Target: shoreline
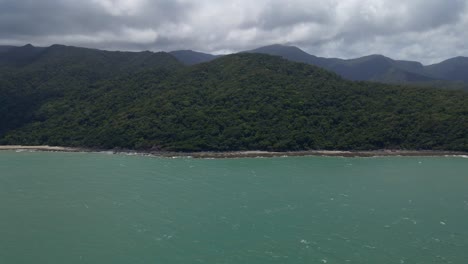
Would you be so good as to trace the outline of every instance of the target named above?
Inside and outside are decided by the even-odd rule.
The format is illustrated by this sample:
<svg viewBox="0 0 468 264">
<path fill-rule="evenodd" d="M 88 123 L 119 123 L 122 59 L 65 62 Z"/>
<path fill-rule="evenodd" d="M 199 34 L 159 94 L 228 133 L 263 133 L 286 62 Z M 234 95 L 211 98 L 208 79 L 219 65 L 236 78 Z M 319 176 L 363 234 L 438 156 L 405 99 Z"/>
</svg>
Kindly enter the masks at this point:
<svg viewBox="0 0 468 264">
<path fill-rule="evenodd" d="M 468 156 L 468 152 L 456 151 L 421 150 L 381 150 L 355 151 L 323 150 L 292 151 L 284 152 L 256 151 L 235 151 L 217 152 L 213 151 L 191 152 L 150 151 L 142 151 L 119 149 L 106 150 L 100 149 L 78 148 L 54 146 L 31 146 L 9 145 L 0 146 L 0 151 L 12 150 L 17 151 L 31 151 L 54 152 L 71 152 L 94 153 L 128 154 L 145 156 L 164 157 L 180 157 L 203 158 L 245 158 L 268 157 L 288 157 L 311 156 L 340 157 L 380 157 L 397 156 L 420 157 L 432 157 L 455 156 Z"/>
</svg>

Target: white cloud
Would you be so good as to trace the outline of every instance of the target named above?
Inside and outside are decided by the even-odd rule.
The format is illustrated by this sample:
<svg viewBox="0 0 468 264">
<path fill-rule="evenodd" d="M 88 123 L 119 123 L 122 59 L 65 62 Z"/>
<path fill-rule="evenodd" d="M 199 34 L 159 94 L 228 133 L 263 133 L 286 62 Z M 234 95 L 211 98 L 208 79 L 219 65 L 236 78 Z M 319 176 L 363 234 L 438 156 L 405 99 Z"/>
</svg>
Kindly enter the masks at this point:
<svg viewBox="0 0 468 264">
<path fill-rule="evenodd" d="M 0 43 L 8 44 L 29 43 L 44 45 L 59 43 L 109 49 L 136 50 L 146 49 L 159 50 L 192 49 L 208 52 L 238 51 L 276 43 L 285 43 L 296 45 L 313 54 L 320 56 L 349 58 L 378 53 L 399 59 L 413 59 L 429 63 L 459 55 L 468 55 L 467 39 L 468 17 L 467 0 L 297 0 L 293 1 L 273 0 L 236 0 L 230 1 L 200 0 L 83 0 L 78 2 L 69 0 L 52 0 L 32 1 L 0 0 Z"/>
<path fill-rule="evenodd" d="M 145 0 L 91 0 L 91 1 L 99 6 L 104 10 L 112 15 L 117 16 L 127 15 L 128 16 L 135 15 L 142 11 L 142 9 L 145 3 Z"/>
</svg>

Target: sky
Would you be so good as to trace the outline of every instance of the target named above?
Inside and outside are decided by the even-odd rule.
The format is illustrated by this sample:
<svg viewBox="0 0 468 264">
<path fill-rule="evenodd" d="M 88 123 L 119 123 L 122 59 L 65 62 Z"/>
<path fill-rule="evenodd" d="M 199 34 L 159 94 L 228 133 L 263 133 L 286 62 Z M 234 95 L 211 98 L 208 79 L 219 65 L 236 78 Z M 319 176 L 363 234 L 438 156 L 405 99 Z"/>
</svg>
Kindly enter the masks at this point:
<svg viewBox="0 0 468 264">
<path fill-rule="evenodd" d="M 111 50 L 150 51 L 167 51 L 187 49 L 216 54 L 236 52 L 273 44 L 294 45 L 313 55 L 325 57 L 353 58 L 373 54 L 382 54 L 391 58 L 421 61 L 425 64 L 435 63 L 456 56 L 468 56 L 468 0 L 279 0 L 78 0 L 0 0 L 0 45 L 24 45 L 30 43 L 36 46 L 48 46 L 54 44 L 62 44 Z"/>
</svg>

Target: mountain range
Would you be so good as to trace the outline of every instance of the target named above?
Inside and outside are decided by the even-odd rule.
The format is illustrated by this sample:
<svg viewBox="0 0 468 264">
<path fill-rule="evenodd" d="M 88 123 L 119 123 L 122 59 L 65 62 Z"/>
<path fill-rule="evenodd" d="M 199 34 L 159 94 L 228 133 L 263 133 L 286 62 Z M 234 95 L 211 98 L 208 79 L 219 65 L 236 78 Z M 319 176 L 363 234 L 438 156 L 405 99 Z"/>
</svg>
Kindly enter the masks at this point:
<svg viewBox="0 0 468 264">
<path fill-rule="evenodd" d="M 458 57 L 446 60 L 436 64 L 424 66 L 421 62 L 396 60 L 380 55 L 371 55 L 353 59 L 325 58 L 312 55 L 305 52 L 297 47 L 282 45 L 270 45 L 245 52 L 252 53 L 259 53 L 280 56 L 291 61 L 305 63 L 321 67 L 334 72 L 347 79 L 359 81 L 371 81 L 396 84 L 407 84 L 448 88 L 453 88 L 468 89 L 468 57 Z M 211 54 L 202 53 L 188 50 L 171 52 L 178 60 L 187 65 L 192 65 L 210 61 L 219 57 Z"/>
<path fill-rule="evenodd" d="M 0 54 L 0 144 L 73 146 L 106 149 L 120 148 L 146 150 L 200 151 L 265 150 L 285 151 L 318 149 L 343 150 L 398 149 L 419 149 L 468 151 L 468 93 L 463 91 L 346 80 L 337 74 L 319 67 L 265 54 L 242 53 L 223 56 L 215 58 L 190 52 L 129 52 L 107 51 L 58 45 L 42 48 L 27 45 L 22 47 L 2 47 Z M 448 71 L 432 66 L 433 71 L 442 74 Z M 370 59 L 366 58 L 354 62 L 359 65 Z M 190 55 L 190 63 L 179 61 Z M 204 63 L 196 63 L 197 59 L 210 60 Z M 414 63 L 399 63 L 412 68 Z"/>
<path fill-rule="evenodd" d="M 347 79 L 354 80 L 361 80 L 382 82 L 389 83 L 422 83 L 436 81 L 468 82 L 468 57 L 460 57 L 449 59 L 437 64 L 423 66 L 420 62 L 396 60 L 380 55 L 371 55 L 359 58 L 346 60 L 334 58 L 323 58 L 314 56 L 307 53 L 294 46 L 272 45 L 253 50 L 248 52 L 261 53 L 280 56 L 293 61 L 302 62 L 318 66 L 336 73 Z"/>
<path fill-rule="evenodd" d="M 353 59 L 325 58 L 312 55 L 294 46 L 280 45 L 276 44 L 262 47 L 244 52 L 249 53 L 258 53 L 279 56 L 292 61 L 310 64 L 332 71 L 349 80 L 362 81 L 370 81 L 395 84 L 406 84 L 437 87 L 444 88 L 468 89 L 468 57 L 456 57 L 434 64 L 426 66 L 419 62 L 413 61 L 396 60 L 380 55 L 371 55 Z M 32 45 L 27 45 L 22 47 L 6 46 L 0 46 L 0 65 L 4 64 L 9 61 L 12 63 L 20 64 L 29 60 L 33 60 L 35 55 L 40 53 L 44 48 L 33 47 Z M 184 65 L 193 65 L 210 61 L 222 56 L 188 50 L 177 50 L 177 51 L 168 52 Z"/>
</svg>

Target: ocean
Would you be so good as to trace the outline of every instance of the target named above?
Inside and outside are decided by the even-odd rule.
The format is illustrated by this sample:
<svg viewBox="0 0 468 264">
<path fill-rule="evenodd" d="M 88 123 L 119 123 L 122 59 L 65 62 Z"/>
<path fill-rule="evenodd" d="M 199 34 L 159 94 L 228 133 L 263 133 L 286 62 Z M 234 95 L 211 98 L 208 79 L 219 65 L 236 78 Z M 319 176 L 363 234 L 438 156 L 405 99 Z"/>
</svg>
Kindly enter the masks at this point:
<svg viewBox="0 0 468 264">
<path fill-rule="evenodd" d="M 462 264 L 468 262 L 468 159 L 461 157 L 388 157 L 366 158 L 314 157 L 251 158 L 217 159 L 165 158 L 103 154 L 0 151 L 0 263 L 71 263 L 128 264 L 217 263 L 248 264 L 293 263 L 420 264 L 445 263 Z"/>
</svg>

